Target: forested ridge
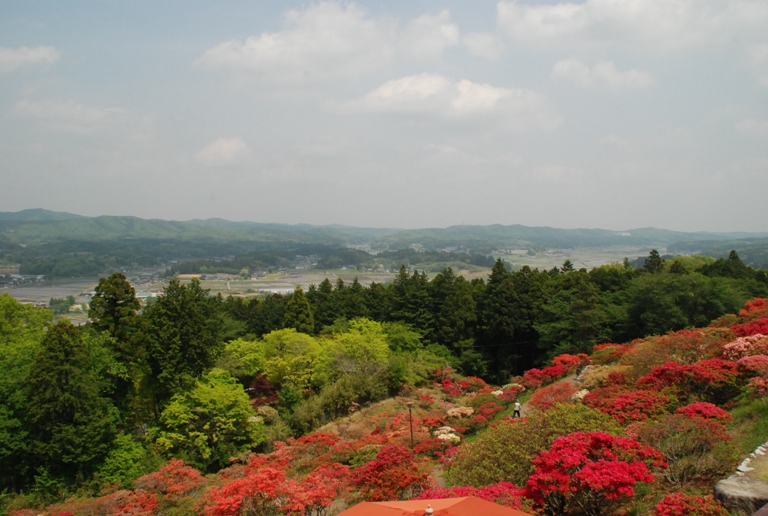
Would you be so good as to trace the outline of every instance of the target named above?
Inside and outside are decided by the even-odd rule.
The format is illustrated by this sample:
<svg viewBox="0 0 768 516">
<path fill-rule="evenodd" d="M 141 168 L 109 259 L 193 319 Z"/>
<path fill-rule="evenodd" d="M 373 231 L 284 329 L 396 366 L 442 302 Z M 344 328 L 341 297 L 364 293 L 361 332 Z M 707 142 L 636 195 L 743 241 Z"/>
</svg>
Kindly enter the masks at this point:
<svg viewBox="0 0 768 516">
<path fill-rule="evenodd" d="M 653 250 L 639 270 L 626 263 L 576 270 L 569 262 L 547 271 L 527 268 L 512 272 L 497 260 L 487 280 L 467 281 L 449 268 L 432 277 L 402 268 L 392 284 L 323 283 L 289 294 L 247 299 L 210 297 L 197 280 L 184 284 L 174 277 L 156 302 L 142 308 L 125 276 L 117 272 L 100 281 L 90 307 L 90 324 L 76 328 L 65 320 L 54 323 L 52 312 L 18 303 L 7 295 L 0 296 L 0 368 L 0 479 L 5 509 L 46 505 L 72 494 L 108 493 L 104 507 L 81 514 L 134 514 L 124 507 L 145 505 L 143 514 L 155 513 L 158 492 L 168 503 L 158 514 L 189 514 L 205 510 L 196 503 L 209 503 L 207 514 L 249 514 L 242 505 L 256 485 L 271 496 L 252 514 L 273 514 L 278 509 L 269 501 L 301 492 L 315 501 L 295 506 L 292 513 L 322 514 L 347 482 L 356 487 L 357 498 L 410 497 L 429 486 L 428 473 L 405 445 L 404 418 L 385 414 L 364 433 L 369 436 L 342 453 L 339 436 L 311 437 L 315 428 L 396 394 L 419 401 L 420 456 L 442 457 L 453 437 L 430 436 L 451 416 L 435 412 L 443 402 L 472 410 L 455 413 L 460 435 L 482 430 L 524 390 L 543 386 L 588 363 L 594 348 L 593 365 L 614 363 L 641 338 L 713 324 L 724 331 L 674 359 L 686 367 L 704 358 L 695 353 L 722 354 L 722 345 L 740 335 L 763 333 L 760 306 L 736 316 L 749 299 L 768 297 L 766 272 L 747 267 L 733 251 L 728 258 L 679 257 L 665 261 Z M 674 392 L 675 378 L 697 374 L 694 370 L 643 380 L 662 394 L 642 402 L 662 412 L 688 401 L 726 405 L 741 389 L 735 377 L 720 391 Z M 646 360 L 638 371 L 595 384 L 613 390 L 586 403 L 595 413 L 562 416 L 580 421 L 572 431 L 618 430 L 635 417 L 622 412 L 613 424 L 601 418 L 616 406 L 599 402 L 652 372 L 655 362 Z M 200 473 L 213 475 L 231 465 L 231 457 L 240 457 L 241 486 L 228 488 L 221 479 L 208 498 L 183 498 L 204 483 Z M 636 445 L 601 436 L 600 445 L 658 465 L 663 459 Z M 449 465 L 462 459 L 459 453 L 444 464 L 454 485 L 486 486 L 506 479 L 465 479 Z M 571 500 L 538 498 L 505 488 L 508 495 L 528 507 L 557 503 L 569 511 Z M 571 396 L 541 389 L 534 394 L 543 410 Z M 380 477 L 381 469 L 393 468 L 410 480 L 395 488 Z M 308 446 L 318 453 L 302 466 L 298 450 Z M 271 459 L 248 456 L 253 451 L 284 451 Z M 437 382 L 445 400 L 436 400 L 425 389 Z M 285 476 L 290 463 L 300 474 L 294 481 Z M 227 512 L 223 500 L 228 497 L 236 512 Z M 754 320 L 754 329 L 733 329 Z M 463 406 L 456 401 L 476 392 Z M 673 350 L 674 339 L 659 346 Z M 327 485 L 321 479 L 335 479 L 339 484 Z"/>
<path fill-rule="evenodd" d="M 235 222 L 218 219 L 175 221 L 113 216 L 88 217 L 44 210 L 25 210 L 13 213 L 0 212 L 0 263 L 19 264 L 21 274 L 66 277 L 97 275 L 128 268 L 162 266 L 176 263 L 172 272 L 200 272 L 200 266 L 210 271 L 237 273 L 245 266 L 251 270 L 271 270 L 293 264 L 297 256 L 312 256 L 319 270 L 342 267 L 397 269 L 401 263 L 421 263 L 438 272 L 446 266 L 489 266 L 487 256 L 508 249 L 520 249 L 535 253 L 551 249 L 599 249 L 614 246 L 635 246 L 647 250 L 653 247 L 676 249 L 675 253 L 703 254 L 724 259 L 730 249 L 737 249 L 747 265 L 766 268 L 765 233 L 690 233 L 651 228 L 616 231 L 600 229 L 565 229 L 516 225 L 458 226 L 412 230 L 377 228 L 360 228 L 334 225 L 322 226 Z"/>
</svg>

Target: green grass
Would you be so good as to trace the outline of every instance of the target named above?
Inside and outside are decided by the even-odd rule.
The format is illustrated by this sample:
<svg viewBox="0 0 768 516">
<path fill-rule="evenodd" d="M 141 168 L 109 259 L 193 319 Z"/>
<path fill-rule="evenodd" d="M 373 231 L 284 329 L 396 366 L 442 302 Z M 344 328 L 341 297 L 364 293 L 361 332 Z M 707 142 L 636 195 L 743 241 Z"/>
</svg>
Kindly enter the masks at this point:
<svg viewBox="0 0 768 516">
<path fill-rule="evenodd" d="M 731 424 L 732 432 L 737 450 L 743 455 L 747 455 L 760 445 L 768 441 L 768 400 L 760 399 L 754 400 L 747 400 L 732 410 L 733 420 Z"/>
</svg>

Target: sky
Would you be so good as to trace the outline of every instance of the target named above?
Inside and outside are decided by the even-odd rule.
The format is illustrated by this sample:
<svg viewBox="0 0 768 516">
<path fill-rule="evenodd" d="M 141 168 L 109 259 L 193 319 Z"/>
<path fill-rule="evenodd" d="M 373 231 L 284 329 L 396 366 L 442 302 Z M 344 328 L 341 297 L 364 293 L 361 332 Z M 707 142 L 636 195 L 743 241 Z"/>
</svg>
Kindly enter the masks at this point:
<svg viewBox="0 0 768 516">
<path fill-rule="evenodd" d="M 648 226 L 685 231 L 768 231 L 768 0 L 672 0 L 500 1 L 400 0 L 344 2 L 148 0 L 3 0 L 0 4 L 0 212 L 39 208 L 89 215 L 124 215 L 171 220 L 218 218 L 247 221 L 411 228 L 498 224 L 623 230 Z"/>
</svg>

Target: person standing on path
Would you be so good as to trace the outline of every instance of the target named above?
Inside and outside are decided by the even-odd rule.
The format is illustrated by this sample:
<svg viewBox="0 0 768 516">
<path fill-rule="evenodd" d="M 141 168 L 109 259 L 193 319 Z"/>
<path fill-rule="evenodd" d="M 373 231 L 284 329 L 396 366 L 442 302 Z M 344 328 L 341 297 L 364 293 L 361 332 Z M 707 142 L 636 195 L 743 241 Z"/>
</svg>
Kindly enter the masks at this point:
<svg viewBox="0 0 768 516">
<path fill-rule="evenodd" d="M 513 415 L 513 419 L 516 418 L 520 418 L 521 416 L 521 405 L 519 401 L 515 401 Z"/>
</svg>

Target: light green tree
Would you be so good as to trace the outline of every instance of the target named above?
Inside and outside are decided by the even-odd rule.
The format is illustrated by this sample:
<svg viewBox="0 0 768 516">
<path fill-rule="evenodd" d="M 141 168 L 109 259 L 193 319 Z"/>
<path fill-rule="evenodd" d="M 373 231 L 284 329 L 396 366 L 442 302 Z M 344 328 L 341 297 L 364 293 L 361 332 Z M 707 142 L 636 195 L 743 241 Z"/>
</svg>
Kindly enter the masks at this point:
<svg viewBox="0 0 768 516">
<path fill-rule="evenodd" d="M 192 389 L 175 395 L 163 412 L 160 418 L 161 430 L 156 442 L 169 456 L 180 457 L 204 471 L 214 472 L 229 464 L 229 458 L 240 454 L 260 444 L 264 439 L 264 427 L 249 404 L 248 397 L 235 379 L 226 371 L 215 368 L 202 377 Z"/>
</svg>

